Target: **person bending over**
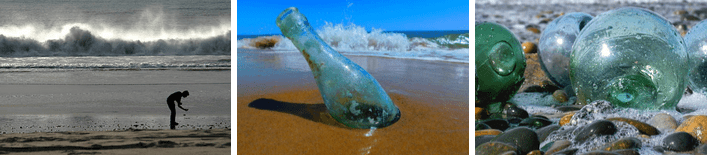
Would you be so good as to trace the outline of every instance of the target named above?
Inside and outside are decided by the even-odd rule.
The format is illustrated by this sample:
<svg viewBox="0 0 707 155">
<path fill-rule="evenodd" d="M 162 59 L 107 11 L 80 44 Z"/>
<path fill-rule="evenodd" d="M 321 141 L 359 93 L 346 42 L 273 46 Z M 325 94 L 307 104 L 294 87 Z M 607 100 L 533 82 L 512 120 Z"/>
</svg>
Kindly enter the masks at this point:
<svg viewBox="0 0 707 155">
<path fill-rule="evenodd" d="M 175 106 L 174 102 L 176 101 L 179 108 L 180 108 L 185 111 L 189 111 L 181 106 L 182 105 L 181 100 L 182 97 L 186 98 L 189 94 L 190 93 L 186 90 L 182 92 L 180 92 L 178 91 L 170 95 L 167 99 L 167 103 L 171 112 L 170 119 L 170 129 L 175 129 L 176 125 L 178 125 L 179 124 L 175 122 L 176 113 Z"/>
</svg>

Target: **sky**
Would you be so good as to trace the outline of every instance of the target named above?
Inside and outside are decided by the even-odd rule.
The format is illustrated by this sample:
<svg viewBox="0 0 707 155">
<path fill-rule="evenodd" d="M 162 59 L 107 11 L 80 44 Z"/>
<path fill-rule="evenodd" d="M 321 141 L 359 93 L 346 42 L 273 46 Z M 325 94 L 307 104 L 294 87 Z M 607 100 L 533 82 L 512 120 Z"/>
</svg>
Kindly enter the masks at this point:
<svg viewBox="0 0 707 155">
<path fill-rule="evenodd" d="M 354 24 L 365 28 L 369 31 L 373 28 L 389 31 L 422 30 L 469 30 L 469 0 L 440 1 L 418 0 L 396 1 L 385 0 L 371 1 L 338 0 L 318 1 L 278 0 L 242 0 L 237 2 L 237 25 L 237 35 L 272 34 L 281 34 L 281 33 L 275 22 L 278 15 L 287 8 L 293 6 L 298 8 L 300 12 L 308 18 L 310 25 L 317 29 L 325 25 L 325 22 L 347 25 Z"/>
</svg>

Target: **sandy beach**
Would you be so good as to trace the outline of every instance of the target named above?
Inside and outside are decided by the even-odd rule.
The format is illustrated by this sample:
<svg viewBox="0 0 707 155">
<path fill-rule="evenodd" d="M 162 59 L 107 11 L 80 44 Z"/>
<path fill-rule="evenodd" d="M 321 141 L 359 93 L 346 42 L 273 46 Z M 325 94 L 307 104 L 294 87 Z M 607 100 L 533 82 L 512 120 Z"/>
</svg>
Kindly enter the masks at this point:
<svg viewBox="0 0 707 155">
<path fill-rule="evenodd" d="M 360 56 L 346 56 L 368 71 L 384 88 L 401 112 L 401 120 L 390 126 L 374 130 L 348 128 L 337 122 L 328 114 L 311 72 L 306 62 L 298 51 L 278 51 L 238 49 L 238 91 L 237 108 L 238 148 L 239 154 L 469 154 L 469 124 L 468 64 L 437 61 Z"/>
</svg>

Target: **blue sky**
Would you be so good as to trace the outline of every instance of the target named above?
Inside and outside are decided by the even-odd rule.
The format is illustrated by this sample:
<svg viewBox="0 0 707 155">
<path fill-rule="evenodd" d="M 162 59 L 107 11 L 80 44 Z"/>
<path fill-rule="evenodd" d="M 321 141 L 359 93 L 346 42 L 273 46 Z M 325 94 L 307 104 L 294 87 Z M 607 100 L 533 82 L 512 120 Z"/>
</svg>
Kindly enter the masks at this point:
<svg viewBox="0 0 707 155">
<path fill-rule="evenodd" d="M 275 23 L 276 17 L 284 10 L 289 7 L 293 6 L 298 8 L 300 12 L 306 16 L 312 26 L 317 29 L 329 22 L 335 24 L 341 24 L 345 25 L 354 24 L 365 28 L 369 31 L 373 28 L 389 31 L 410 30 L 469 30 L 469 0 L 441 1 L 418 0 L 396 1 L 383 0 L 375 1 L 332 0 L 326 1 L 269 0 L 242 0 L 237 2 L 237 35 L 262 34 L 282 34 Z"/>
</svg>

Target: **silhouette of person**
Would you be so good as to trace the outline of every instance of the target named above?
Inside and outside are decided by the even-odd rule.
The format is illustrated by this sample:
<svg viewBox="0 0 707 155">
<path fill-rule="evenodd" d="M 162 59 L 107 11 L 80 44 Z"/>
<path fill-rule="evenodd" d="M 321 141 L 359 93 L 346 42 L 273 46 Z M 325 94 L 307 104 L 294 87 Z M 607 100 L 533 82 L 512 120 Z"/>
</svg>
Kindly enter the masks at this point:
<svg viewBox="0 0 707 155">
<path fill-rule="evenodd" d="M 181 106 L 182 105 L 181 100 L 182 97 L 186 98 L 189 94 L 190 93 L 186 90 L 182 92 L 180 92 L 178 91 L 170 95 L 167 99 L 167 103 L 171 112 L 170 119 L 170 129 L 175 129 L 175 126 L 179 124 L 175 122 L 176 113 L 175 106 L 174 102 L 176 101 L 178 105 L 178 107 L 185 111 L 189 111 Z"/>
</svg>

